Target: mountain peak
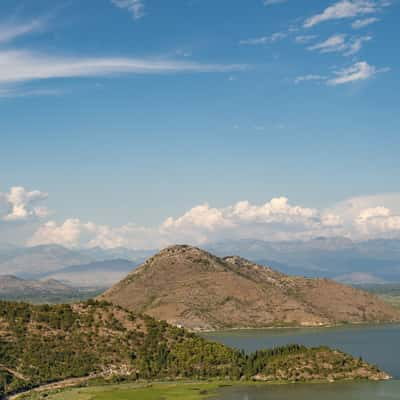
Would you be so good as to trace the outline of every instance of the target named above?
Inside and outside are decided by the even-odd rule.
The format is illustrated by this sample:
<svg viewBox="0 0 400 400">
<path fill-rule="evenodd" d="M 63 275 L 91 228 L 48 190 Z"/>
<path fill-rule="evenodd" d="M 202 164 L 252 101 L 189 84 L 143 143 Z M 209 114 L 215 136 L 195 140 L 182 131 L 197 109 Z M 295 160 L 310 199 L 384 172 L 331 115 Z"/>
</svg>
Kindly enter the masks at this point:
<svg viewBox="0 0 400 400">
<path fill-rule="evenodd" d="M 158 319 L 194 330 L 209 330 L 225 328 L 258 328 L 282 326 L 318 326 L 339 324 L 344 322 L 355 323 L 387 321 L 400 321 L 400 312 L 394 309 L 374 296 L 329 280 L 319 280 L 291 277 L 236 256 L 232 256 L 222 259 L 196 247 L 181 245 L 166 248 L 151 258 L 126 278 L 106 292 L 101 298 L 131 310 L 137 313 L 145 313 Z"/>
</svg>

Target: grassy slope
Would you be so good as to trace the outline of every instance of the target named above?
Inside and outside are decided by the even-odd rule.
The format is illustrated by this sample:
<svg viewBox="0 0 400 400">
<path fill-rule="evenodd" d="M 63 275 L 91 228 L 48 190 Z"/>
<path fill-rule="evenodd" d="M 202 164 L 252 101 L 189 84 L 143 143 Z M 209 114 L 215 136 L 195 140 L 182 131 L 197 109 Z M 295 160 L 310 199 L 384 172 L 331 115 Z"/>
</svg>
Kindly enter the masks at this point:
<svg viewBox="0 0 400 400">
<path fill-rule="evenodd" d="M 51 400 L 200 400 L 208 397 L 222 384 L 215 382 L 196 382 L 194 383 L 173 383 L 145 385 L 127 384 L 108 386 L 101 386 L 97 387 L 72 389 L 51 394 L 46 394 L 45 397 L 39 394 L 25 397 L 26 400 L 38 400 L 44 398 Z"/>
</svg>

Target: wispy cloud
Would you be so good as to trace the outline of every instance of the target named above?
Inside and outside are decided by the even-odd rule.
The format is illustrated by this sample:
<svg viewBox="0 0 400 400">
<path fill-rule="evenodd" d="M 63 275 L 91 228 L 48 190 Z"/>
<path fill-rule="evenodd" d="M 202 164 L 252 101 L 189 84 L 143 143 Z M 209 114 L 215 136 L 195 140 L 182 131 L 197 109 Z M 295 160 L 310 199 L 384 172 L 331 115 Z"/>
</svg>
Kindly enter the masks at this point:
<svg viewBox="0 0 400 400">
<path fill-rule="evenodd" d="M 346 56 L 353 55 L 357 53 L 362 49 L 363 43 L 370 41 L 372 38 L 371 36 L 355 37 L 347 40 L 347 35 L 343 34 L 335 34 L 326 40 L 322 42 L 309 47 L 308 46 L 308 50 L 314 51 L 318 51 L 321 53 L 328 53 L 337 52 L 341 53 Z"/>
<path fill-rule="evenodd" d="M 263 1 L 264 5 L 269 6 L 279 4 L 285 3 L 289 0 L 265 0 Z"/>
<path fill-rule="evenodd" d="M 314 51 L 318 51 L 322 53 L 336 52 L 340 52 L 345 50 L 347 49 L 346 40 L 346 35 L 344 34 L 335 34 L 324 41 L 320 43 L 318 43 L 312 46 L 308 47 L 309 50 Z"/>
<path fill-rule="evenodd" d="M 22 23 L 0 23 L 0 44 L 8 43 L 22 36 L 41 31 L 45 29 L 47 23 L 46 19 L 38 18 L 31 21 Z"/>
<path fill-rule="evenodd" d="M 141 0 L 111 0 L 112 4 L 119 8 L 128 10 L 132 15 L 135 20 L 137 20 L 141 18 L 145 15 L 145 9 L 144 2 Z"/>
<path fill-rule="evenodd" d="M 325 21 L 358 17 L 358 16 L 376 13 L 384 7 L 389 5 L 388 1 L 384 0 L 341 0 L 325 9 L 324 11 L 309 18 L 304 23 L 304 28 L 310 28 Z"/>
<path fill-rule="evenodd" d="M 152 74 L 175 73 L 196 73 L 229 72 L 247 69 L 245 65 L 202 64 L 202 63 L 163 60 L 155 60 L 135 58 L 111 58 L 107 57 L 99 58 L 90 58 L 80 57 L 70 58 L 49 56 L 45 54 L 39 54 L 26 51 L 0 51 L 0 84 L 18 83 L 45 79 L 62 78 L 105 76 L 116 74 Z"/>
<path fill-rule="evenodd" d="M 365 36 L 361 37 L 355 38 L 348 44 L 348 50 L 343 54 L 347 56 L 353 55 L 357 53 L 362 49 L 363 43 L 370 41 L 373 38 L 370 36 Z"/>
<path fill-rule="evenodd" d="M 375 23 L 379 21 L 379 19 L 375 17 L 371 17 L 371 18 L 362 19 L 358 19 L 352 23 L 352 28 L 355 29 L 361 29 Z"/>
<path fill-rule="evenodd" d="M 378 68 L 374 66 L 369 64 L 365 61 L 357 62 L 350 66 L 335 72 L 329 77 L 323 75 L 315 74 L 310 74 L 302 76 L 299 76 L 294 79 L 294 83 L 297 84 L 310 81 L 318 81 L 325 82 L 329 86 L 335 86 L 339 85 L 348 84 L 358 81 L 367 80 L 373 78 L 376 74 L 390 71 L 390 68 Z"/>
<path fill-rule="evenodd" d="M 327 81 L 327 84 L 335 86 L 354 82 L 369 79 L 373 77 L 378 73 L 384 72 L 388 72 L 390 68 L 378 68 L 364 61 L 356 63 L 349 67 L 336 72 L 335 73 L 335 77 Z"/>
<path fill-rule="evenodd" d="M 67 93 L 63 90 L 55 88 L 33 88 L 25 87 L 24 85 L 20 86 L 19 85 L 15 86 L 10 86 L 6 85 L 4 86 L 0 86 L 0 98 L 19 98 L 37 96 L 59 96 Z"/>
<path fill-rule="evenodd" d="M 295 37 L 295 42 L 299 44 L 306 44 L 310 42 L 316 38 L 318 36 L 314 35 L 300 35 Z"/>
<path fill-rule="evenodd" d="M 300 76 L 296 77 L 294 81 L 295 84 L 298 84 L 303 82 L 312 81 L 324 81 L 328 78 L 325 76 L 323 76 L 315 74 L 307 74 L 309 75 Z"/>
<path fill-rule="evenodd" d="M 286 38 L 287 37 L 287 33 L 283 32 L 276 32 L 269 36 L 265 36 L 254 38 L 242 40 L 239 43 L 242 45 L 256 45 L 271 44 L 277 42 Z"/>
</svg>

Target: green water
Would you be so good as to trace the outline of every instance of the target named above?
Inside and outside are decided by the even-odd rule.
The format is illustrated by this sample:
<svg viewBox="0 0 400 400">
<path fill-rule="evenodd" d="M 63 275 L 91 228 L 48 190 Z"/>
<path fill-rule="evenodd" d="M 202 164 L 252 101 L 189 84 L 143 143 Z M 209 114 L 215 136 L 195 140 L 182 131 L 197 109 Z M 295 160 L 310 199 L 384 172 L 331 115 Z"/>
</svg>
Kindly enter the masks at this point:
<svg viewBox="0 0 400 400">
<path fill-rule="evenodd" d="M 366 382 L 353 382 L 329 384 L 258 386 L 227 388 L 222 390 L 216 400 L 335 400 L 369 400 L 392 399 L 400 400 L 400 325 L 389 325 L 387 326 L 364 326 L 332 328 L 304 329 L 258 330 L 249 330 L 213 333 L 202 335 L 208 339 L 216 341 L 250 352 L 258 349 L 275 347 L 287 344 L 297 343 L 312 346 L 326 345 L 349 353 L 356 357 L 362 357 L 366 360 L 377 365 L 382 369 L 391 374 L 395 380 L 387 382 L 372 383 Z"/>
</svg>

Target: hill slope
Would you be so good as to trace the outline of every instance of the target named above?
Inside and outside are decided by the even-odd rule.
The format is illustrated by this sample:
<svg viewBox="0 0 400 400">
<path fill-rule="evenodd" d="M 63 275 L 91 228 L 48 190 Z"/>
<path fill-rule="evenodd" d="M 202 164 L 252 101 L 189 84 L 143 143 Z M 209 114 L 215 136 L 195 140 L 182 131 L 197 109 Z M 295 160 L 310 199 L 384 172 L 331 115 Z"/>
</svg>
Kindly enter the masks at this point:
<svg viewBox="0 0 400 400">
<path fill-rule="evenodd" d="M 48 383 L 78 377 L 125 377 L 129 379 L 180 378 L 229 378 L 236 380 L 243 378 L 260 380 L 277 381 L 337 380 L 361 378 L 377 380 L 388 379 L 388 375 L 361 360 L 357 360 L 338 351 L 334 351 L 324 347 L 312 349 L 294 345 L 272 350 L 261 351 L 248 355 L 220 344 L 210 342 L 164 322 L 158 322 L 149 317 L 135 315 L 117 306 L 102 302 L 89 301 L 81 304 L 50 306 L 33 306 L 28 304 L 0 302 L 0 398 L 6 393 L 12 393 Z"/>
<path fill-rule="evenodd" d="M 358 323 L 400 321 L 400 312 L 371 294 L 325 279 L 310 279 L 288 276 L 266 267 L 260 266 L 238 257 L 219 258 L 197 248 L 186 246 L 173 246 L 162 251 L 153 257 L 104 294 L 101 298 L 127 308 L 135 312 L 145 313 L 156 318 L 194 330 L 208 330 L 228 328 L 287 326 L 319 326 L 346 323 Z"/>
</svg>

